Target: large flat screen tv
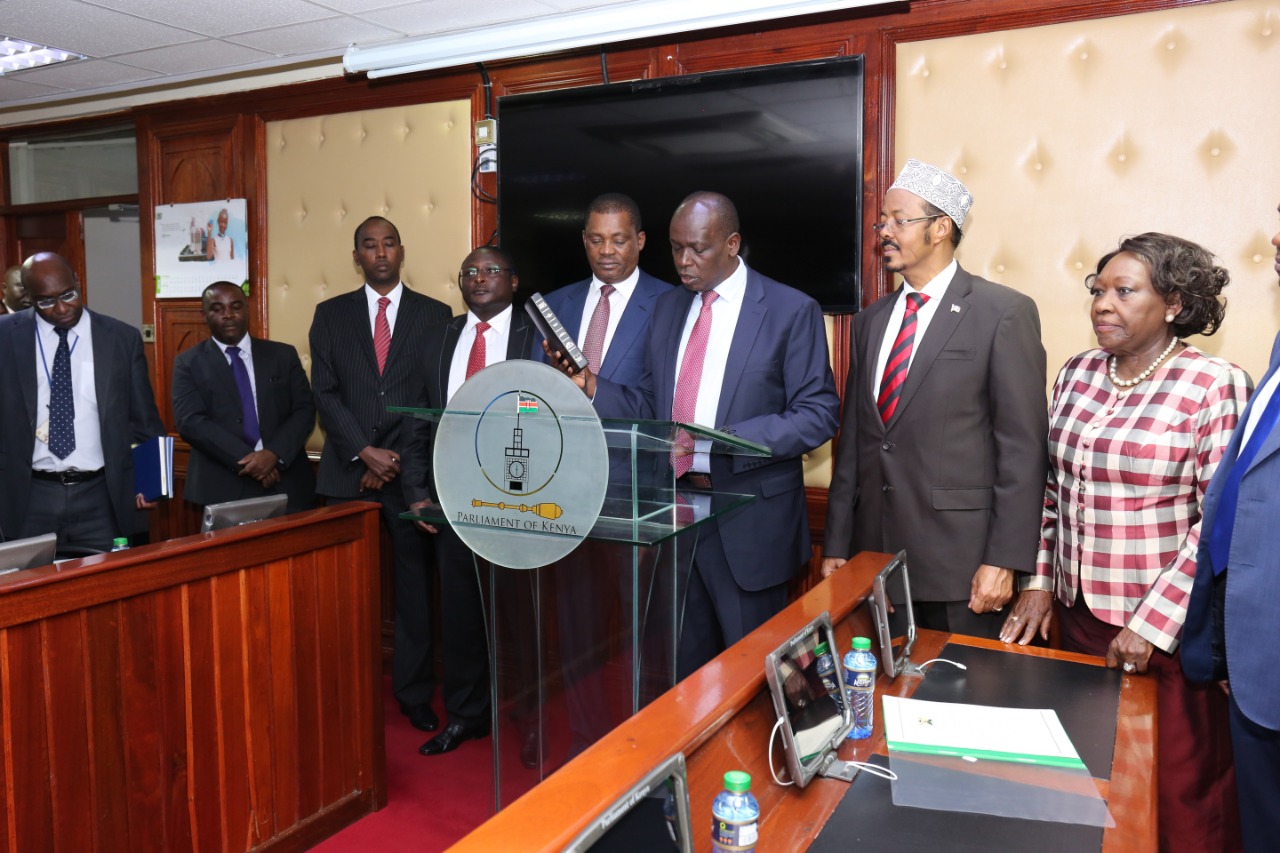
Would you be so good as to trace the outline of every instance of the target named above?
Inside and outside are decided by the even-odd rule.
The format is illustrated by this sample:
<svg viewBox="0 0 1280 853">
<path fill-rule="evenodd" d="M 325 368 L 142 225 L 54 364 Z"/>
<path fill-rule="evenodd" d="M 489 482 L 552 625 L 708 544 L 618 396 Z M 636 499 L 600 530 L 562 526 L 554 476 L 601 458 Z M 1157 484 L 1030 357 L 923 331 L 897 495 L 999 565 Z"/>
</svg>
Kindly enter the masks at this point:
<svg viewBox="0 0 1280 853">
<path fill-rule="evenodd" d="M 522 293 L 547 292 L 590 276 L 581 242 L 584 208 L 603 192 L 624 192 L 640 204 L 648 243 L 639 260 L 643 270 L 676 284 L 667 233 L 672 211 L 689 192 L 707 190 L 728 194 L 739 209 L 744 256 L 752 268 L 812 295 L 827 312 L 856 311 L 860 303 L 861 210 L 863 115 L 863 62 L 861 56 L 508 96 L 499 99 L 499 240 L 516 257 Z"/>
</svg>

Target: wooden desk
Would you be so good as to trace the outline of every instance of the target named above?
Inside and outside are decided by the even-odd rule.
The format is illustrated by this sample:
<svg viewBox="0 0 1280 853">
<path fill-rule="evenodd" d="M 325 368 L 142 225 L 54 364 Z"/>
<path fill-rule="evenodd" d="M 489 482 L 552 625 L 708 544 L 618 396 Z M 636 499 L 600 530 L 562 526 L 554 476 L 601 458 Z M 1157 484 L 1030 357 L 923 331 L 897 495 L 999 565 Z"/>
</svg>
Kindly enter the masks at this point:
<svg viewBox="0 0 1280 853">
<path fill-rule="evenodd" d="M 459 842 L 452 850 L 479 853 L 506 848 L 517 838 L 522 851 L 558 851 L 662 759 L 681 751 L 687 757 L 695 849 L 710 850 L 710 807 L 727 769 L 747 769 L 762 810 L 760 852 L 805 850 L 845 794 L 844 785 L 816 781 L 804 790 L 772 784 L 767 753 L 769 733 L 775 719 L 764 676 L 764 657 L 816 616 L 829 611 L 842 647 L 855 634 L 871 636 L 868 608 L 859 606 L 868 595 L 873 578 L 890 556 L 865 553 L 636 715 Z M 1150 679 L 1128 675 L 1123 678 L 1111 781 L 1102 785 L 1117 826 L 1104 832 L 1104 853 L 1156 849 L 1154 754 L 1155 682 Z M 1044 649 L 1029 649 L 923 631 L 911 656 L 922 661 L 932 657 L 948 640 L 1027 654 L 1101 665 L 1100 659 Z M 842 746 L 840 758 L 865 760 L 873 753 L 885 754 L 882 724 L 878 718 L 872 739 Z M 903 677 L 891 684 L 881 677 L 878 689 L 891 695 L 910 696 L 920 681 Z"/>
<path fill-rule="evenodd" d="M 13 574 L 0 579 L 0 722 L 4 734 L 0 778 L 6 799 L 0 805 L 0 851 L 178 851 L 301 850 L 386 803 L 379 649 L 377 504 L 352 503 Z"/>
</svg>

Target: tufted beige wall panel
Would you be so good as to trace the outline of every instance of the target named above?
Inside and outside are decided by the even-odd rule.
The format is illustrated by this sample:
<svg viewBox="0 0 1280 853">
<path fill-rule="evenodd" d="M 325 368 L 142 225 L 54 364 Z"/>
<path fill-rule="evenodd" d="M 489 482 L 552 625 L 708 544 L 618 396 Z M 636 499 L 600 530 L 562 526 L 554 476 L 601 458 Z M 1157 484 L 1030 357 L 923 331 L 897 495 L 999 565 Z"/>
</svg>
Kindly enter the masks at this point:
<svg viewBox="0 0 1280 853">
<path fill-rule="evenodd" d="M 1193 338 L 1194 344 L 1242 365 L 1257 381 L 1265 370 L 1273 338 L 1280 325 L 1280 302 L 1270 237 L 1277 229 L 1276 207 L 1280 200 L 1280 108 L 1280 3 L 1264 0 L 1236 1 L 1113 18 L 897 45 L 896 163 L 914 156 L 950 169 L 968 184 L 976 200 L 958 258 L 967 269 L 1031 294 L 1040 306 L 1051 381 L 1066 358 L 1094 345 L 1083 279 L 1123 234 L 1162 231 L 1195 240 L 1216 253 L 1232 275 L 1225 328 L 1212 338 Z"/>
<path fill-rule="evenodd" d="M 354 228 L 369 215 L 383 215 L 398 226 L 405 249 L 404 282 L 415 290 L 442 300 L 459 312 L 463 307 L 456 280 L 459 263 L 471 249 L 470 138 L 470 103 L 463 100 L 272 122 L 267 125 L 268 291 L 270 338 L 296 345 L 306 369 L 310 372 L 308 334 L 315 306 L 321 301 L 360 286 L 364 278 L 352 258 Z M 321 447 L 319 432 L 311 441 L 312 450 Z"/>
<path fill-rule="evenodd" d="M 415 290 L 445 301 L 458 311 L 463 307 L 455 279 L 460 262 L 471 249 L 470 140 L 470 104 L 466 100 L 272 122 L 267 125 L 268 271 L 270 338 L 295 344 L 309 370 L 307 335 L 316 303 L 360 286 L 364 278 L 352 258 L 354 228 L 369 215 L 383 215 L 398 226 L 405 249 L 404 281 Z"/>
</svg>

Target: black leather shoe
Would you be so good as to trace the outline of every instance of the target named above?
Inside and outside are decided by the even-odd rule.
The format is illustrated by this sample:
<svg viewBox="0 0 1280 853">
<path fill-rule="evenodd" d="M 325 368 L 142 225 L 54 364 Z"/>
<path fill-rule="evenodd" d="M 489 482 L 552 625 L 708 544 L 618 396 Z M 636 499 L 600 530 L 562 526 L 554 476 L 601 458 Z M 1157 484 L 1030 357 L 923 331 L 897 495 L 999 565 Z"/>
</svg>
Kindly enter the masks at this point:
<svg viewBox="0 0 1280 853">
<path fill-rule="evenodd" d="M 439 728 L 439 721 L 438 717 L 429 704 L 425 704 L 414 706 L 409 706 L 402 704 L 400 707 L 401 713 L 408 717 L 412 726 L 422 731 L 433 732 Z"/>
<path fill-rule="evenodd" d="M 420 746 L 419 751 L 421 755 L 437 755 L 456 750 L 464 741 L 483 738 L 489 736 L 489 726 L 485 724 L 471 726 L 450 722 L 443 731 Z"/>
<path fill-rule="evenodd" d="M 537 730 L 524 733 L 520 756 L 521 763 L 525 768 L 530 770 L 537 769 L 539 756 L 539 742 Z"/>
</svg>

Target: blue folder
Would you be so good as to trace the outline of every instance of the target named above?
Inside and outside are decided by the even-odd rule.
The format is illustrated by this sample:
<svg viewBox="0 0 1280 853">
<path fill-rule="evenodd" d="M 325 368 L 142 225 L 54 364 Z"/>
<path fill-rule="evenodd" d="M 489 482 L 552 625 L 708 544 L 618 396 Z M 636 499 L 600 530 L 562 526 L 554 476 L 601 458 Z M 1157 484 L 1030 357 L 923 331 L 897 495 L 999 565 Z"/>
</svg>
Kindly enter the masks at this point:
<svg viewBox="0 0 1280 853">
<path fill-rule="evenodd" d="M 135 492 L 143 495 L 146 500 L 152 501 L 162 498 L 171 498 L 174 493 L 173 459 L 174 439 L 166 434 L 153 438 L 133 448 Z"/>
</svg>

